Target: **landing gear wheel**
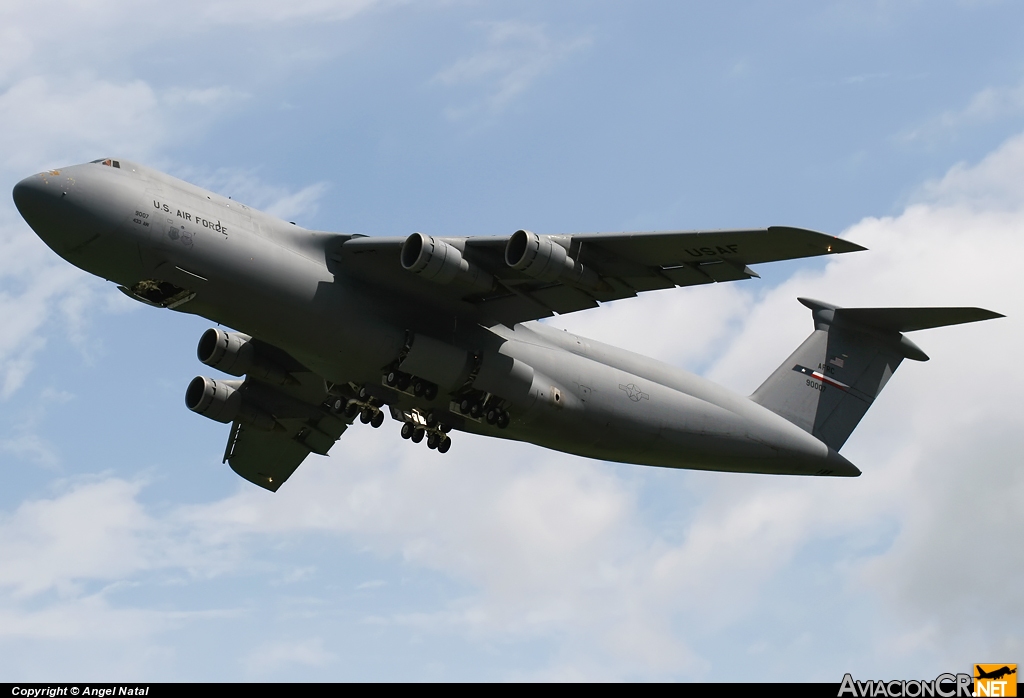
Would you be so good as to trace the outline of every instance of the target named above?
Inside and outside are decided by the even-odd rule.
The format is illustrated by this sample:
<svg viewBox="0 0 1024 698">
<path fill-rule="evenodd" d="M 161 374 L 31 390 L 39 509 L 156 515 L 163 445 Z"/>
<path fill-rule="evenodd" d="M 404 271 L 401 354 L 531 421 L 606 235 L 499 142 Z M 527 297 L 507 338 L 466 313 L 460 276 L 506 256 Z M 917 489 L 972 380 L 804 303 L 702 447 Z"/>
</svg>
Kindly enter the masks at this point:
<svg viewBox="0 0 1024 698">
<path fill-rule="evenodd" d="M 332 404 L 332 410 L 335 414 L 342 413 L 347 405 L 347 403 L 344 399 L 338 398 Z"/>
<path fill-rule="evenodd" d="M 405 374 L 399 374 L 396 384 L 399 390 L 404 391 L 408 388 L 411 380 L 409 376 Z"/>
<path fill-rule="evenodd" d="M 433 450 L 437 448 L 440 441 L 440 437 L 437 433 L 433 432 L 427 437 L 427 447 Z"/>
<path fill-rule="evenodd" d="M 451 428 L 451 426 L 446 424 L 440 424 L 438 428 L 441 432 L 446 433 L 450 432 Z"/>
<path fill-rule="evenodd" d="M 372 410 L 368 408 L 361 410 L 360 417 L 360 421 L 364 424 L 368 424 L 372 420 L 374 415 Z"/>
<path fill-rule="evenodd" d="M 497 420 L 497 425 L 500 429 L 504 429 L 508 427 L 510 422 L 510 417 L 506 411 L 502 411 Z"/>
<path fill-rule="evenodd" d="M 413 434 L 414 428 L 410 423 L 406 422 L 401 428 L 401 435 L 403 439 L 410 439 Z"/>
<path fill-rule="evenodd" d="M 447 453 L 451 446 L 451 439 L 445 435 L 440 441 L 437 447 L 438 453 Z"/>
<path fill-rule="evenodd" d="M 420 380 L 416 380 L 413 384 L 413 392 L 416 397 L 422 397 L 426 389 L 426 386 L 424 382 Z"/>
<path fill-rule="evenodd" d="M 424 394 L 425 399 L 429 401 L 433 401 L 437 397 L 438 391 L 438 387 L 433 384 L 428 384 L 425 389 Z"/>
<path fill-rule="evenodd" d="M 385 379 L 386 384 L 391 387 L 395 387 L 398 382 L 398 373 L 395 371 L 390 371 L 387 375 Z"/>
<path fill-rule="evenodd" d="M 425 419 L 427 426 L 432 428 L 437 424 L 438 420 L 436 413 L 432 411 L 427 414 Z"/>
<path fill-rule="evenodd" d="M 384 413 L 378 410 L 372 417 L 370 424 L 374 428 L 379 428 L 383 424 L 384 420 Z"/>
<path fill-rule="evenodd" d="M 364 386 L 359 389 L 358 395 L 359 399 L 365 401 L 369 399 L 370 395 L 368 390 Z"/>
<path fill-rule="evenodd" d="M 486 422 L 492 425 L 496 423 L 498 419 L 500 413 L 496 408 L 492 408 L 487 411 L 486 416 Z"/>
<path fill-rule="evenodd" d="M 459 409 L 462 414 L 469 414 L 474 403 L 468 398 L 463 398 L 459 405 Z"/>
<path fill-rule="evenodd" d="M 474 403 L 470 409 L 470 416 L 478 420 L 481 415 L 482 410 L 482 406 L 478 403 Z"/>
<path fill-rule="evenodd" d="M 415 428 L 412 434 L 411 439 L 414 443 L 418 443 L 422 441 L 426 432 L 421 428 Z"/>
<path fill-rule="evenodd" d="M 344 408 L 344 416 L 350 420 L 354 419 L 356 415 L 359 411 L 359 406 L 355 403 L 348 403 Z"/>
</svg>

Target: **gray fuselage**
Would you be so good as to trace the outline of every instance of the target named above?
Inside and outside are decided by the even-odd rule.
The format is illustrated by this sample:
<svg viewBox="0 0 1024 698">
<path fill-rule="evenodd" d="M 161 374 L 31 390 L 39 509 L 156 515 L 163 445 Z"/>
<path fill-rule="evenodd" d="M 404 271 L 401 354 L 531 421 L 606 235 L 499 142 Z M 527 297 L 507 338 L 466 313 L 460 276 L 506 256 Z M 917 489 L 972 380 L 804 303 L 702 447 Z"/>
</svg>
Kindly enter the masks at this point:
<svg viewBox="0 0 1024 698">
<path fill-rule="evenodd" d="M 14 200 L 30 225 L 56 253 L 80 268 L 129 288 L 144 279 L 159 279 L 191 292 L 189 300 L 174 308 L 241 331 L 280 348 L 331 383 L 373 386 L 391 406 L 415 408 L 423 399 L 381 388 L 381 370 L 398 356 L 411 332 L 425 335 L 481 356 L 473 387 L 504 397 L 512 420 L 504 431 L 480 421 L 456 420 L 455 429 L 523 441 L 587 457 L 656 466 L 764 473 L 856 475 L 859 471 L 812 435 L 758 404 L 699 377 L 664 363 L 534 322 L 506 326 L 489 323 L 459 309 L 383 290 L 344 273 L 331 259 L 331 249 L 350 236 L 307 230 L 154 170 L 121 160 L 119 168 L 87 163 L 35 175 L 17 184 Z"/>
</svg>

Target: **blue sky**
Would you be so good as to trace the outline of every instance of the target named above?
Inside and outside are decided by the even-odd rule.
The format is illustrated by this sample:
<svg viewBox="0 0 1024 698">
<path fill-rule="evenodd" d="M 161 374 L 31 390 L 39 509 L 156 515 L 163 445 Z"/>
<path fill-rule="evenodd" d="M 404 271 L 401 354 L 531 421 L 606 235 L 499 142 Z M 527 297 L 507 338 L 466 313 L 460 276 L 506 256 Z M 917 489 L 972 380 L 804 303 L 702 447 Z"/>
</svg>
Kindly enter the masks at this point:
<svg viewBox="0 0 1024 698">
<path fill-rule="evenodd" d="M 798 225 L 847 236 L 871 250 L 839 259 L 761 267 L 762 281 L 663 292 L 552 320 L 553 324 L 663 359 L 749 394 L 812 328 L 797 294 L 849 305 L 981 305 L 1005 313 L 1006 320 L 915 335 L 933 361 L 903 367 L 842 452 L 865 472 L 856 482 L 657 470 L 604 463 L 463 436 L 444 458 L 400 440 L 395 427 L 351 429 L 326 459 L 311 458 L 276 496 L 256 490 L 219 463 L 227 430 L 184 409 L 183 388 L 202 369 L 193 352 L 206 321 L 134 305 L 109 285 L 67 265 L 36 239 L 7 199 L 0 203 L 0 467 L 0 676 L 8 680 L 275 680 L 758 679 L 924 678 L 982 661 L 1019 661 L 1024 649 L 1021 446 L 1024 373 L 1016 360 L 1024 301 L 1017 263 L 1024 246 L 1024 9 L 1011 2 L 562 3 L 341 1 L 147 3 L 97 0 L 87 3 L 6 2 L 0 9 L 0 178 L 9 185 L 36 171 L 110 155 L 135 159 L 312 228 L 371 234 L 507 234 L 523 226 L 541 233 Z"/>
</svg>

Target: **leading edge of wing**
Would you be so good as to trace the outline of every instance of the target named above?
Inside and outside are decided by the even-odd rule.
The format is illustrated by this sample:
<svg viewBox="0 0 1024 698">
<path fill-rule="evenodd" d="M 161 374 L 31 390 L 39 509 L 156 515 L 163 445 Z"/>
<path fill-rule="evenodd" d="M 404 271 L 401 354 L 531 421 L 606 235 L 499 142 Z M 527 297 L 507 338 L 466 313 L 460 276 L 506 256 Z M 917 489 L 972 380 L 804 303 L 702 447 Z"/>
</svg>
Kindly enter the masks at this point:
<svg viewBox="0 0 1024 698">
<path fill-rule="evenodd" d="M 486 236 L 437 239 L 461 251 L 460 255 L 492 278 L 496 285 L 488 292 L 461 283 L 458 274 L 443 282 L 433 281 L 402 268 L 399 258 L 404 238 L 362 238 L 349 240 L 331 256 L 345 269 L 369 284 L 389 287 L 428 305 L 459 301 L 473 306 L 481 319 L 509 324 L 577 311 L 652 290 L 745 279 L 759 276 L 747 265 L 864 250 L 862 246 L 834 236 L 799 228 L 777 226 L 768 228 L 731 230 L 604 233 L 584 233 L 536 236 L 562 247 L 573 262 L 558 279 L 535 277 L 528 271 L 509 267 L 504 256 L 509 236 Z"/>
<path fill-rule="evenodd" d="M 709 258 L 741 259 L 744 264 L 754 264 L 815 256 L 862 251 L 868 249 L 846 239 L 807 229 L 787 226 L 772 226 L 767 228 L 700 231 L 674 231 L 607 233 L 588 233 L 572 235 L 573 242 L 594 245 L 617 255 L 622 255 L 634 261 L 652 266 L 662 265 L 668 262 L 693 262 Z"/>
</svg>

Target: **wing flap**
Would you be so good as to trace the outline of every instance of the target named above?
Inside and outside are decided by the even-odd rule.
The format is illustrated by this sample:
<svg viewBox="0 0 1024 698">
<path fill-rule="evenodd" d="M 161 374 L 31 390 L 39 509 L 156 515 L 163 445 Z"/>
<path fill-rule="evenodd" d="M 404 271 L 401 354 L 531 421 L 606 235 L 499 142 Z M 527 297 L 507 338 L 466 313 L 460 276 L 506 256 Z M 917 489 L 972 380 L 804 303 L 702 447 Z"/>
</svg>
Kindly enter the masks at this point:
<svg viewBox="0 0 1024 698">
<path fill-rule="evenodd" d="M 233 426 L 225 456 L 225 460 L 236 474 L 253 483 L 274 493 L 286 481 L 310 453 L 310 449 L 298 442 L 273 432 L 267 432 L 235 422 Z"/>
<path fill-rule="evenodd" d="M 582 291 L 571 286 L 563 285 L 555 285 L 533 291 L 530 295 L 555 312 L 561 314 L 569 313 L 584 309 L 597 307 L 598 303 L 593 297 Z"/>
<path fill-rule="evenodd" d="M 277 352 L 273 360 L 286 367 L 293 382 L 286 385 L 274 385 L 248 375 L 239 389 L 243 402 L 272 418 L 273 429 L 269 430 L 237 421 L 233 423 L 223 459 L 239 476 L 274 493 L 286 481 L 311 452 L 325 456 L 351 423 L 333 414 L 328 407 L 331 396 L 326 383 L 319 374 L 309 371 L 287 353 L 269 344 L 258 342 L 263 353 Z"/>
</svg>

